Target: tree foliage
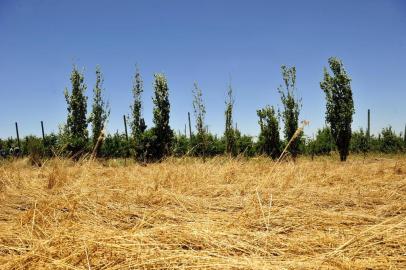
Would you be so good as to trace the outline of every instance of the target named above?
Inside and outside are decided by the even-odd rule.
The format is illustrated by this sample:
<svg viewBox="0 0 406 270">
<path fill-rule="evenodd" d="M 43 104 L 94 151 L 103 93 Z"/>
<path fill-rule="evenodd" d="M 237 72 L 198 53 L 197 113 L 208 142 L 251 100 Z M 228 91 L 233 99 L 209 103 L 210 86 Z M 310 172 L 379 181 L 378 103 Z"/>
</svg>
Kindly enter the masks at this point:
<svg viewBox="0 0 406 270">
<path fill-rule="evenodd" d="M 88 122 L 86 117 L 87 111 L 87 96 L 85 96 L 86 86 L 84 82 L 84 78 L 83 73 L 79 72 L 76 66 L 74 66 L 71 75 L 71 86 L 72 88 L 70 92 L 66 88 L 64 93 L 67 104 L 67 112 L 68 110 L 67 122 L 64 130 L 66 133 L 68 140 L 68 144 L 67 148 L 74 154 L 76 155 L 85 149 L 87 144 L 88 136 L 88 132 L 87 128 Z"/>
<path fill-rule="evenodd" d="M 172 150 L 173 151 L 171 151 L 174 156 L 179 157 L 187 155 L 189 151 L 189 139 L 186 135 L 182 134 L 178 134 L 173 137 Z"/>
<path fill-rule="evenodd" d="M 105 158 L 127 158 L 131 150 L 140 161 L 156 161 L 170 154 L 180 156 L 192 154 L 207 157 L 225 154 L 251 156 L 265 154 L 275 159 L 279 157 L 284 144 L 292 138 L 298 129 L 298 120 L 302 104 L 296 95 L 296 67 L 281 66 L 283 83 L 278 89 L 283 107 L 282 115 L 274 107 L 268 106 L 256 111 L 259 118 L 260 132 L 257 142 L 250 136 L 242 134 L 233 123 L 233 111 L 234 101 L 232 88 L 229 84 L 225 105 L 225 130 L 223 136 L 209 133 L 205 120 L 206 109 L 203 100 L 202 91 L 195 82 L 193 92 L 193 105 L 197 134 L 188 137 L 180 132 L 175 137 L 169 123 L 170 109 L 168 82 L 163 74 L 154 74 L 153 119 L 154 126 L 147 130 L 142 114 L 142 104 L 143 82 L 138 67 L 134 75 L 132 92 L 134 99 L 131 105 L 131 120 L 132 140 L 128 141 L 124 133 L 107 134 L 97 154 Z M 320 85 L 326 96 L 326 118 L 327 126 L 317 131 L 316 139 L 302 136 L 291 143 L 289 150 L 294 158 L 299 153 L 309 153 L 313 156 L 326 154 L 338 150 L 342 161 L 346 160 L 349 151 L 356 153 L 379 152 L 388 154 L 406 152 L 406 132 L 398 134 L 390 127 L 385 128 L 376 136 L 362 130 L 352 132 L 351 127 L 354 108 L 351 86 L 351 81 L 339 59 L 331 57 L 328 62 L 331 71 L 324 70 L 324 77 Z M 29 135 L 21 139 L 21 147 L 16 138 L 0 139 L 0 158 L 16 158 L 16 149 L 24 155 L 31 157 L 32 164 L 41 165 L 43 159 L 48 157 L 72 155 L 76 158 L 96 144 L 109 116 L 108 104 L 103 98 L 103 77 L 100 68 L 96 67 L 96 83 L 93 89 L 93 98 L 92 111 L 88 120 L 86 117 L 87 107 L 86 87 L 83 74 L 74 66 L 70 77 L 71 89 L 64 89 L 68 112 L 66 123 L 61 126 L 58 134 L 49 134 L 42 138 Z M 279 122 L 281 115 L 283 120 L 285 141 L 281 141 L 279 137 L 280 128 Z M 87 127 L 90 120 L 92 127 L 92 136 L 89 140 Z"/>
<path fill-rule="evenodd" d="M 384 153 L 396 153 L 400 152 L 404 149 L 403 146 L 402 137 L 397 135 L 393 130 L 391 126 L 388 127 L 383 129 L 381 132 L 380 148 L 379 150 Z"/>
<path fill-rule="evenodd" d="M 354 104 L 352 94 L 351 86 L 350 84 L 351 80 L 345 70 L 341 61 L 337 58 L 332 57 L 328 60 L 330 68 L 333 74 L 331 76 L 325 67 L 324 72 L 324 78 L 320 85 L 326 96 L 326 121 L 330 126 L 332 135 L 339 152 L 341 161 L 345 161 L 349 153 L 349 149 L 351 137 L 351 127 L 354 111 Z"/>
<path fill-rule="evenodd" d="M 110 112 L 108 104 L 103 98 L 102 93 L 104 91 L 103 86 L 103 80 L 104 82 L 103 76 L 101 70 L 98 65 L 96 68 L 96 82 L 95 86 L 93 90 L 93 98 L 92 111 L 90 119 L 92 126 L 92 137 L 93 147 L 97 147 L 96 154 L 99 155 L 101 146 L 103 142 L 103 138 L 101 138 L 102 133 L 105 127 Z"/>
<path fill-rule="evenodd" d="M 274 159 L 278 158 L 280 154 L 280 147 L 281 149 L 279 130 L 279 117 L 274 108 L 274 107 L 267 106 L 264 108 L 256 111 L 259 118 L 260 132 L 258 143 L 260 153 L 270 156 Z"/>
<path fill-rule="evenodd" d="M 367 131 L 365 132 L 362 128 L 358 131 L 356 131 L 352 133 L 350 147 L 351 152 L 356 153 L 360 153 L 364 154 L 365 157 L 366 155 L 370 149 L 369 143 L 370 137 Z"/>
<path fill-rule="evenodd" d="M 295 92 L 296 92 L 296 69 L 293 65 L 293 67 L 282 66 L 281 68 L 284 85 L 280 85 L 278 89 L 284 109 L 282 113 L 282 117 L 284 124 L 284 131 L 285 141 L 289 142 L 294 135 L 299 126 L 298 125 L 298 120 L 301 107 L 301 100 L 297 99 Z M 291 143 L 288 150 L 295 159 L 299 152 L 299 146 L 301 135 L 300 136 L 296 136 L 295 138 Z"/>
<path fill-rule="evenodd" d="M 170 154 L 171 145 L 173 136 L 173 132 L 169 125 L 170 113 L 169 90 L 166 77 L 162 74 L 155 74 L 153 104 L 154 102 L 153 117 L 153 121 L 155 125 L 153 129 L 153 134 L 156 138 L 150 142 L 150 147 L 154 148 L 152 157 L 155 159 L 160 159 L 166 155 Z"/>
<path fill-rule="evenodd" d="M 238 150 L 238 154 L 241 155 L 245 156 L 250 157 L 254 156 L 256 153 L 255 144 L 252 137 L 248 135 L 241 134 L 241 133 L 236 127 L 235 131 L 235 135 L 237 148 Z"/>
<path fill-rule="evenodd" d="M 316 138 L 312 141 L 312 145 L 310 146 L 310 150 L 312 154 L 317 155 L 328 155 L 333 149 L 333 139 L 331 135 L 331 131 L 329 127 L 325 127 L 317 130 Z"/>
<path fill-rule="evenodd" d="M 109 134 L 106 136 L 105 141 L 102 146 L 101 149 L 100 154 L 102 157 L 109 158 L 123 158 L 127 157 L 128 153 L 128 148 L 129 146 L 125 134 L 121 134 L 117 132 L 113 134 L 113 135 Z"/>
<path fill-rule="evenodd" d="M 196 137 L 196 144 L 194 147 L 197 154 L 202 156 L 205 157 L 207 148 L 206 128 L 205 123 L 205 116 L 206 112 L 202 96 L 202 91 L 198 86 L 198 85 L 195 81 L 193 91 L 193 103 L 194 113 L 196 124 L 196 128 L 197 132 Z"/>
<path fill-rule="evenodd" d="M 235 132 L 233 126 L 233 122 L 232 118 L 234 101 L 233 94 L 233 92 L 231 84 L 230 84 L 228 88 L 226 101 L 225 103 L 226 107 L 225 112 L 225 130 L 224 134 L 226 145 L 226 153 L 230 155 L 235 156 L 237 153 L 237 148 L 236 143 Z"/>
<path fill-rule="evenodd" d="M 133 92 L 133 103 L 131 107 L 131 122 L 130 124 L 132 132 L 132 137 L 135 148 L 135 154 L 138 159 L 142 159 L 145 150 L 145 146 L 142 142 L 142 137 L 147 127 L 144 119 L 142 116 L 142 103 L 143 83 L 140 72 L 137 65 L 136 71 L 134 76 L 132 94 Z"/>
</svg>

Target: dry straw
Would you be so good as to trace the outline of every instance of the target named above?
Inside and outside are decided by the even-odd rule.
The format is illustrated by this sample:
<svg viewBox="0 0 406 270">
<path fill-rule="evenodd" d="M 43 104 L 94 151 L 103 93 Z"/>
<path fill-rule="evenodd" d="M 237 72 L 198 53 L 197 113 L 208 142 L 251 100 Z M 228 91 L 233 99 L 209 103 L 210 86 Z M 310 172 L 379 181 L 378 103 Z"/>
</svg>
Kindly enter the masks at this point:
<svg viewBox="0 0 406 270">
<path fill-rule="evenodd" d="M 72 162 L 64 159 L 49 160 L 40 168 L 31 168 L 26 160 L 1 163 L 0 168 L 0 269 L 406 269 L 406 159 L 402 157 L 386 158 L 372 157 L 363 162 L 363 158 L 354 157 L 344 164 L 331 158 L 316 158 L 314 162 L 300 157 L 295 163 L 287 162 L 275 163 L 266 158 L 232 159 L 222 157 L 209 159 L 204 163 L 199 158 L 168 159 L 160 163 L 141 166 L 134 163 L 124 167 L 121 160 Z"/>
</svg>

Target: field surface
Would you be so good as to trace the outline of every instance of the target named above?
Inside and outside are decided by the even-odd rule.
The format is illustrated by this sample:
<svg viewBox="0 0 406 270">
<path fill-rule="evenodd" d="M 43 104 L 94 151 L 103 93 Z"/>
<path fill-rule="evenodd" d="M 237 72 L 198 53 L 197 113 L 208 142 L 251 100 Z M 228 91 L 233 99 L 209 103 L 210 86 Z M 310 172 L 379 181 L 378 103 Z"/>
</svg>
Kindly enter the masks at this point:
<svg viewBox="0 0 406 270">
<path fill-rule="evenodd" d="M 365 161 L 359 157 L 351 157 L 349 162 L 342 164 L 333 158 L 299 159 L 296 163 L 288 162 L 275 163 L 265 158 L 247 159 L 212 158 L 205 163 L 198 159 L 170 159 L 161 163 L 144 166 L 133 164 L 122 165 L 122 161 L 94 162 L 84 161 L 76 164 L 66 160 L 49 160 L 42 168 L 31 167 L 26 160 L 0 163 L 0 269 L 406 269 L 406 157 L 368 157 Z"/>
</svg>

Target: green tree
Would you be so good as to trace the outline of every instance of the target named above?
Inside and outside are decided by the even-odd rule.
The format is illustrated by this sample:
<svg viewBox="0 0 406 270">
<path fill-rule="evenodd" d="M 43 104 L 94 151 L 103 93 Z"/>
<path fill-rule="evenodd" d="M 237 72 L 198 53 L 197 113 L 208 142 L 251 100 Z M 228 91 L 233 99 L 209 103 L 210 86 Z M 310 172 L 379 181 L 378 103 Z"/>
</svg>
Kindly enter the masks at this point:
<svg viewBox="0 0 406 270">
<path fill-rule="evenodd" d="M 24 155 L 29 155 L 29 160 L 32 166 L 33 165 L 38 166 L 42 166 L 43 159 L 45 156 L 45 149 L 43 143 L 41 139 L 32 135 L 31 135 L 24 137 L 22 150 Z"/>
<path fill-rule="evenodd" d="M 174 136 L 172 147 L 172 152 L 174 156 L 179 157 L 186 155 L 188 153 L 189 145 L 189 139 L 186 135 L 182 134 L 178 134 Z"/>
<path fill-rule="evenodd" d="M 195 150 L 198 155 L 203 155 L 201 156 L 205 157 L 207 148 L 206 131 L 205 120 L 205 116 L 206 112 L 202 96 L 202 90 L 199 88 L 197 83 L 195 81 L 194 85 L 193 94 L 193 103 L 194 113 L 196 121 L 196 128 L 197 132 L 196 137 L 196 142 L 197 144 Z"/>
<path fill-rule="evenodd" d="M 51 133 L 45 135 L 44 146 L 45 154 L 47 157 L 51 157 L 55 155 L 55 154 L 58 150 L 58 142 L 60 138 L 59 138 L 57 134 L 53 133 Z"/>
<path fill-rule="evenodd" d="M 101 148 L 101 153 L 100 151 L 101 156 L 108 158 L 122 158 L 127 157 L 128 151 L 128 142 L 127 142 L 125 134 L 121 134 L 117 132 L 113 134 L 114 135 L 109 134 L 106 136 L 105 141 Z"/>
<path fill-rule="evenodd" d="M 235 131 L 236 142 L 239 156 L 240 155 L 243 155 L 249 157 L 254 156 L 255 154 L 255 145 L 253 141 L 251 136 L 247 135 L 242 135 L 240 131 L 236 128 Z"/>
<path fill-rule="evenodd" d="M 103 142 L 103 138 L 99 140 L 105 127 L 110 112 L 108 104 L 103 98 L 102 94 L 103 90 L 103 85 L 104 79 L 101 70 L 98 65 L 96 68 L 96 82 L 95 86 L 93 90 L 93 100 L 92 111 L 90 119 L 92 126 L 92 136 L 93 146 L 96 150 L 96 154 L 98 157 Z"/>
<path fill-rule="evenodd" d="M 86 117 L 87 111 L 87 97 L 85 96 L 86 86 L 84 82 L 84 78 L 83 73 L 79 72 L 79 71 L 75 65 L 72 71 L 70 81 L 71 79 L 72 88 L 70 94 L 67 88 L 66 88 L 64 93 L 67 104 L 67 109 L 68 113 L 66 125 L 64 129 L 68 139 L 68 144 L 67 149 L 73 153 L 77 157 L 85 148 L 87 144 L 88 140 L 88 132 L 87 128 L 88 122 Z"/>
<path fill-rule="evenodd" d="M 370 136 L 369 137 L 367 130 L 365 133 L 362 128 L 358 131 L 353 132 L 351 139 L 350 148 L 351 151 L 355 153 L 363 153 L 365 158 L 370 148 L 369 144 Z"/>
<path fill-rule="evenodd" d="M 326 96 L 326 121 L 330 126 L 332 135 L 339 152 L 341 161 L 346 161 L 349 151 L 350 142 L 352 133 L 351 131 L 351 127 L 354 111 L 354 104 L 352 94 L 351 86 L 350 84 L 351 80 L 345 70 L 341 61 L 337 58 L 332 57 L 328 60 L 330 68 L 333 73 L 332 77 L 325 67 L 324 72 L 324 78 L 320 85 Z"/>
<path fill-rule="evenodd" d="M 331 134 L 331 131 L 329 127 L 325 127 L 317 130 L 316 139 L 315 137 L 313 148 L 314 154 L 319 155 L 323 155 L 328 154 L 332 151 L 333 141 Z"/>
<path fill-rule="evenodd" d="M 224 154 L 225 150 L 225 138 L 222 136 L 220 137 L 216 135 L 214 135 L 208 132 L 207 135 L 207 148 L 208 155 L 212 156 L 216 155 L 220 155 Z"/>
<path fill-rule="evenodd" d="M 153 133 L 156 137 L 154 145 L 154 151 L 153 159 L 160 159 L 166 155 L 170 153 L 172 139 L 173 137 L 173 132 L 169 125 L 170 113 L 169 91 L 166 77 L 162 74 L 155 74 L 154 76 L 155 80 L 154 85 L 154 96 L 153 101 L 154 105 L 153 114 L 153 121 L 155 125 L 153 129 Z"/>
<path fill-rule="evenodd" d="M 392 128 L 390 125 L 389 127 L 385 128 L 381 131 L 380 151 L 384 153 L 397 153 L 402 151 L 403 149 L 403 142 L 402 137 L 398 136 Z"/>
<path fill-rule="evenodd" d="M 270 156 L 274 159 L 278 158 L 280 154 L 280 147 L 281 149 L 279 130 L 279 117 L 276 112 L 273 106 L 267 106 L 264 108 L 256 111 L 259 118 L 260 132 L 258 143 L 259 152 L 266 155 Z"/>
<path fill-rule="evenodd" d="M 225 114 L 226 121 L 225 122 L 225 131 L 224 135 L 226 144 L 226 153 L 231 154 L 229 155 L 236 156 L 237 154 L 237 147 L 236 143 L 235 132 L 233 126 L 233 122 L 232 118 L 234 101 L 232 88 L 231 83 L 230 83 L 228 88 L 226 101 L 225 104 L 226 105 Z"/>
<path fill-rule="evenodd" d="M 146 125 L 143 117 L 142 116 L 142 103 L 143 83 L 138 66 L 137 65 L 136 71 L 133 82 L 133 87 L 132 91 L 133 95 L 133 103 L 131 107 L 131 113 L 132 111 L 131 120 L 131 124 L 130 122 L 132 132 L 132 136 L 135 146 L 136 154 L 137 158 L 142 158 L 145 146 L 142 143 L 142 135 L 146 129 Z"/>
<path fill-rule="evenodd" d="M 284 86 L 280 85 L 278 89 L 284 109 L 282 113 L 282 117 L 284 124 L 284 131 L 285 141 L 288 142 L 294 135 L 299 126 L 297 125 L 299 124 L 298 120 L 301 107 L 301 100 L 297 99 L 295 94 L 296 90 L 296 69 L 294 66 L 292 67 L 283 66 L 281 67 L 284 84 Z M 301 140 L 301 133 L 299 137 L 298 135 L 291 143 L 288 149 L 294 159 L 296 158 L 299 152 L 299 144 Z"/>
</svg>

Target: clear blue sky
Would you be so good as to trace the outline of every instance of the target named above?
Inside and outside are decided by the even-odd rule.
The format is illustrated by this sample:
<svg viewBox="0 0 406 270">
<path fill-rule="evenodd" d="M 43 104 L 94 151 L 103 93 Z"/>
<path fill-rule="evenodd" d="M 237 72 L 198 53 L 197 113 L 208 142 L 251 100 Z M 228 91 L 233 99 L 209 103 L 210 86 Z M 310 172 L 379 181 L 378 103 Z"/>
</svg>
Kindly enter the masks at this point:
<svg viewBox="0 0 406 270">
<path fill-rule="evenodd" d="M 333 1 L 326 0 L 312 1 L 226 1 L 218 0 L 206 1 L 178 0 L 146 1 L 94 1 L 0 0 L 0 137 L 14 136 L 14 122 L 19 121 L 21 135 L 33 134 L 40 135 L 40 121 L 44 119 L 46 131 L 57 131 L 58 125 L 65 122 L 67 109 L 62 90 L 70 84 L 69 78 L 73 63 L 85 69 L 85 79 L 90 96 L 95 80 L 94 69 L 100 64 L 105 77 L 105 94 L 111 105 L 111 114 L 108 131 L 123 130 L 122 115 L 127 114 L 132 100 L 131 87 L 136 62 L 140 67 L 145 84 L 144 101 L 144 114 L 149 127 L 152 121 L 152 82 L 154 72 L 165 72 L 169 82 L 171 106 L 171 124 L 174 130 L 183 130 L 188 111 L 192 111 L 192 82 L 197 81 L 202 88 L 207 110 L 207 122 L 211 131 L 222 134 L 224 126 L 224 102 L 227 84 L 231 75 L 236 100 L 234 118 L 242 132 L 257 136 L 258 130 L 256 109 L 268 104 L 280 104 L 276 88 L 282 83 L 280 68 L 283 64 L 297 66 L 297 91 L 303 99 L 303 109 L 299 118 L 311 121 L 306 133 L 310 135 L 324 124 L 325 102 L 319 84 L 329 56 L 339 56 L 351 76 L 356 107 L 353 128 L 365 127 L 367 108 L 372 109 L 372 129 L 374 133 L 391 124 L 397 132 L 403 131 L 406 120 L 406 1 L 397 0 Z"/>
</svg>

